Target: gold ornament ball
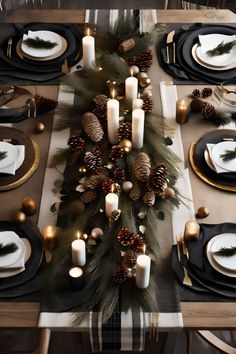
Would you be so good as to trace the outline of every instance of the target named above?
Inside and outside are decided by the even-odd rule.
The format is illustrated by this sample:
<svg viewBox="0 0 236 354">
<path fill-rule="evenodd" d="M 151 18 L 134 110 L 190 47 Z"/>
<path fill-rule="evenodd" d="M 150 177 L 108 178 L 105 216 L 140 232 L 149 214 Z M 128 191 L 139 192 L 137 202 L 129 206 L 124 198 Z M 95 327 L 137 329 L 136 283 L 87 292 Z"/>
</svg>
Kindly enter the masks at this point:
<svg viewBox="0 0 236 354">
<path fill-rule="evenodd" d="M 103 235 L 103 230 L 100 228 L 96 228 L 92 229 L 91 233 L 91 237 L 95 240 L 101 239 L 101 238 Z"/>
<path fill-rule="evenodd" d="M 31 197 L 26 197 L 21 200 L 22 208 L 22 209 L 25 214 L 30 216 L 35 214 L 37 210 L 37 204 L 35 200 Z"/>
<path fill-rule="evenodd" d="M 119 142 L 120 147 L 124 150 L 125 153 L 130 153 L 132 150 L 132 142 L 128 139 L 122 139 L 120 143 Z"/>
<path fill-rule="evenodd" d="M 20 211 L 16 212 L 16 213 L 12 215 L 11 222 L 17 225 L 22 224 L 26 221 L 26 217 L 25 213 L 21 212 L 23 211 Z"/>
<path fill-rule="evenodd" d="M 168 187 L 164 189 L 163 195 L 165 199 L 170 199 L 174 197 L 175 196 L 175 192 L 172 188 Z"/>
<path fill-rule="evenodd" d="M 34 131 L 36 134 L 40 134 L 44 132 L 45 128 L 45 125 L 41 122 L 37 122 L 36 124 L 35 122 Z"/>
<path fill-rule="evenodd" d="M 206 207 L 200 207 L 197 212 L 197 217 L 200 218 L 205 218 L 210 215 L 208 214 L 210 213 L 208 208 Z"/>
<path fill-rule="evenodd" d="M 139 81 L 139 85 L 143 88 L 145 88 L 149 86 L 151 81 L 148 77 L 143 77 L 145 78 L 141 78 Z"/>
<path fill-rule="evenodd" d="M 95 70 L 96 72 L 100 72 L 104 69 L 100 66 L 97 66 Z"/>
<path fill-rule="evenodd" d="M 189 220 L 187 223 L 186 221 L 184 233 L 184 238 L 186 242 L 193 241 L 197 241 L 199 239 L 200 233 L 200 227 L 198 223 L 194 220 Z"/>
<path fill-rule="evenodd" d="M 137 75 L 137 79 L 140 80 L 144 78 L 148 78 L 148 75 L 144 72 L 139 72 Z"/>
<path fill-rule="evenodd" d="M 81 165 L 78 170 L 80 174 L 86 174 L 87 170 L 85 166 Z"/>
<path fill-rule="evenodd" d="M 124 192 L 129 193 L 130 191 L 133 187 L 133 183 L 130 181 L 126 181 L 122 184 L 122 188 Z"/>
<path fill-rule="evenodd" d="M 145 89 L 144 90 L 142 94 L 142 98 L 151 98 L 152 96 L 152 90 L 147 88 Z"/>
<path fill-rule="evenodd" d="M 129 75 L 133 74 L 131 75 L 135 76 L 139 73 L 139 69 L 138 66 L 132 65 L 134 66 L 129 67 Z"/>
<path fill-rule="evenodd" d="M 83 213 L 85 209 L 85 207 L 84 203 L 80 200 L 79 199 L 77 200 L 73 200 L 75 201 L 71 202 L 68 208 L 68 212 L 72 217 L 75 216 L 76 216 Z"/>
</svg>

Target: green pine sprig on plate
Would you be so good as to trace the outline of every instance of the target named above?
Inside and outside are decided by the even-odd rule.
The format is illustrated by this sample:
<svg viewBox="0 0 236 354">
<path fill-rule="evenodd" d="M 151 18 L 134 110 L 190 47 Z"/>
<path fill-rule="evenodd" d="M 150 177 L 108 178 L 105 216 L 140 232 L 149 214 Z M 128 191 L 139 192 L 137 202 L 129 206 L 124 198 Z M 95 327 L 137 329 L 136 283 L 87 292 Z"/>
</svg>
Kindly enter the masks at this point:
<svg viewBox="0 0 236 354">
<path fill-rule="evenodd" d="M 4 245 L 1 243 L 0 244 L 0 256 L 4 256 L 8 254 L 13 253 L 18 249 L 18 247 L 15 243 L 11 243 Z"/>
<path fill-rule="evenodd" d="M 37 36 L 34 38 L 27 38 L 22 42 L 30 48 L 39 49 L 50 49 L 54 48 L 57 44 L 56 42 L 50 42 L 52 41 L 42 39 Z"/>
<path fill-rule="evenodd" d="M 226 162 L 232 160 L 236 158 L 236 148 L 233 150 L 225 150 L 225 153 L 221 154 L 220 156 L 224 162 Z"/>
<path fill-rule="evenodd" d="M 230 257 L 236 254 L 236 247 L 234 246 L 233 246 L 229 248 L 225 247 L 220 248 L 218 251 L 214 252 L 215 255 L 217 255 L 225 257 Z"/>
<path fill-rule="evenodd" d="M 0 151 L 0 160 L 2 160 L 6 158 L 7 156 L 7 152 L 5 151 Z"/>
<path fill-rule="evenodd" d="M 236 40 L 226 43 L 223 41 L 214 48 L 210 50 L 206 51 L 207 55 L 212 57 L 215 56 L 219 56 L 221 55 L 230 53 L 230 52 L 234 45 L 236 45 Z"/>
</svg>

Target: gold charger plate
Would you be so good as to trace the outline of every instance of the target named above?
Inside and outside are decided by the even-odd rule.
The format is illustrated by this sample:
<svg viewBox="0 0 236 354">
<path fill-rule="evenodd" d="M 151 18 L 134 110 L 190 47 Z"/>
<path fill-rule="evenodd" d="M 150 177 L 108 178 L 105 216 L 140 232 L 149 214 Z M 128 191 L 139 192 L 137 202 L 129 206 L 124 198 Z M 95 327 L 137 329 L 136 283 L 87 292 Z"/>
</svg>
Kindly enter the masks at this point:
<svg viewBox="0 0 236 354">
<path fill-rule="evenodd" d="M 0 140 L 9 142 L 13 140 L 13 139 L 17 141 L 19 145 L 25 145 L 25 158 L 23 163 L 16 172 L 15 175 L 8 175 L 0 174 L 0 191 L 4 191 L 16 188 L 22 184 L 30 178 L 37 169 L 39 165 L 40 155 L 39 147 L 28 135 L 21 131 L 14 128 L 8 127 L 0 127 Z"/>
</svg>

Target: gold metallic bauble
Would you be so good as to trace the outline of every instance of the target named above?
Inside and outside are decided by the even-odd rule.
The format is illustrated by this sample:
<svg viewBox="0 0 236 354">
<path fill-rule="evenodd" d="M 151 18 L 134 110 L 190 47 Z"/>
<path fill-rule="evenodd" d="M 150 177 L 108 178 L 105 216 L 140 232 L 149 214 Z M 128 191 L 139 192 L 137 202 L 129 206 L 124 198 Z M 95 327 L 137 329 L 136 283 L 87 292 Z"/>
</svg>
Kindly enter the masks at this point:
<svg viewBox="0 0 236 354">
<path fill-rule="evenodd" d="M 86 174 L 87 170 L 85 166 L 83 165 L 81 165 L 78 170 L 80 174 Z"/>
<path fill-rule="evenodd" d="M 44 239 L 45 247 L 50 250 L 53 250 L 55 247 L 57 242 L 57 238 L 60 230 L 59 227 L 56 226 L 51 224 L 47 224 L 49 225 L 45 225 L 42 230 L 42 234 Z"/>
<path fill-rule="evenodd" d="M 142 94 L 142 98 L 151 98 L 152 96 L 152 90 L 151 90 L 147 88 L 145 88 Z"/>
<path fill-rule="evenodd" d="M 133 183 L 130 181 L 126 181 L 122 184 L 122 188 L 124 192 L 129 193 L 130 191 L 133 187 Z"/>
<path fill-rule="evenodd" d="M 197 217 L 200 218 L 206 218 L 209 214 L 210 213 L 208 208 L 206 207 L 200 207 L 197 212 Z"/>
<path fill-rule="evenodd" d="M 134 66 L 129 67 L 128 72 L 129 70 L 129 75 L 133 74 L 132 75 L 132 76 L 136 76 L 139 72 L 139 70 L 138 66 L 132 65 Z"/>
<path fill-rule="evenodd" d="M 98 67 L 97 66 L 95 70 L 96 72 L 100 72 L 104 69 L 100 66 L 99 66 Z"/>
<path fill-rule="evenodd" d="M 139 85 L 143 88 L 145 88 L 150 85 L 151 80 L 147 77 L 146 77 L 139 79 Z"/>
<path fill-rule="evenodd" d="M 83 213 L 85 209 L 85 206 L 83 202 L 79 199 L 78 200 L 74 200 L 74 201 L 69 204 L 71 205 L 69 205 L 67 210 L 69 215 L 71 215 L 73 217 Z"/>
<path fill-rule="evenodd" d="M 148 75 L 147 74 L 143 72 L 139 72 L 137 75 L 137 79 L 140 80 L 143 78 L 148 78 Z"/>
<path fill-rule="evenodd" d="M 93 228 L 91 232 L 91 236 L 94 240 L 98 240 L 102 238 L 101 237 L 103 236 L 103 230 L 100 228 L 95 228 L 94 229 Z"/>
<path fill-rule="evenodd" d="M 125 153 L 130 153 L 132 150 L 132 142 L 128 139 L 122 139 L 120 143 L 119 142 L 120 147 L 124 150 Z"/>
<path fill-rule="evenodd" d="M 16 213 L 12 215 L 11 222 L 17 225 L 22 224 L 26 221 L 26 217 L 25 213 L 21 212 L 23 211 L 20 211 L 16 212 Z"/>
<path fill-rule="evenodd" d="M 35 200 L 31 197 L 27 197 L 23 198 L 21 202 L 22 204 L 22 209 L 25 214 L 29 216 L 30 215 L 34 215 L 36 213 L 37 209 L 37 204 Z"/>
<path fill-rule="evenodd" d="M 200 227 L 198 223 L 194 220 L 189 220 L 191 221 L 186 222 L 185 226 L 184 237 L 185 241 L 195 241 L 199 239 L 200 233 Z"/>
<path fill-rule="evenodd" d="M 35 122 L 34 131 L 35 133 L 39 134 L 43 133 L 45 129 L 45 125 L 41 122 L 37 122 L 36 124 Z"/>
<path fill-rule="evenodd" d="M 172 188 L 168 187 L 164 189 L 163 195 L 165 199 L 169 199 L 174 197 L 175 196 L 175 192 Z"/>
</svg>

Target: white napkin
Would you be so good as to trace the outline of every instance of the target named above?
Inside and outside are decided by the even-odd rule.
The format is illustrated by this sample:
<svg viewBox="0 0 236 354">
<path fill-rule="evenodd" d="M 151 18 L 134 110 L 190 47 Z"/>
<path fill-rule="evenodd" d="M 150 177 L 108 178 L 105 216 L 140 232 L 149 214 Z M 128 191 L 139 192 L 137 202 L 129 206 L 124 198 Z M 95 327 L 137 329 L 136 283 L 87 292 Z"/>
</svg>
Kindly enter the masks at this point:
<svg viewBox="0 0 236 354">
<path fill-rule="evenodd" d="M 211 49 L 213 49 L 219 44 L 223 41 L 222 40 L 226 43 L 236 40 L 236 35 L 221 35 L 220 37 L 216 34 L 210 34 L 206 35 L 200 35 L 198 36 L 199 40 L 199 42 L 203 51 L 207 51 Z"/>
<path fill-rule="evenodd" d="M 230 171 L 228 170 L 227 170 L 219 166 L 215 163 L 213 158 L 212 157 L 212 149 L 214 148 L 215 144 L 211 144 L 210 143 L 206 144 L 207 149 L 209 154 L 209 156 L 213 165 L 215 169 L 216 173 L 227 173 Z"/>
<path fill-rule="evenodd" d="M 10 165 L 3 168 L 0 168 L 0 173 L 15 175 L 16 170 L 21 166 L 24 160 L 25 156 L 25 146 L 23 145 L 18 145 L 16 146 L 17 154 L 17 159 Z"/>
<path fill-rule="evenodd" d="M 25 252 L 25 248 L 24 244 L 21 240 L 19 237 L 18 245 L 23 249 L 20 256 L 15 262 L 7 266 L 2 266 L 0 267 L 0 271 L 1 273 L 5 271 L 11 270 L 20 269 L 24 270 L 25 268 L 25 256 L 24 258 Z M 7 257 L 6 255 L 5 257 Z"/>
</svg>

